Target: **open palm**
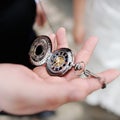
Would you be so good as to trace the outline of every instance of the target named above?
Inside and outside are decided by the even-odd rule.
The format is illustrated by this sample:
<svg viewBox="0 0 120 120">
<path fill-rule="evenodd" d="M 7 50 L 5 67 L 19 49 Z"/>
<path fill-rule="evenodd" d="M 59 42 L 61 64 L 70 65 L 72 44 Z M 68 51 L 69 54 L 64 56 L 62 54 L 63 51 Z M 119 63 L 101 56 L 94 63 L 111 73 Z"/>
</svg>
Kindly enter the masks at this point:
<svg viewBox="0 0 120 120">
<path fill-rule="evenodd" d="M 81 101 L 85 99 L 90 93 L 101 88 L 101 85 L 97 79 L 90 77 L 92 78 L 81 78 L 75 75 L 74 70 L 69 71 L 65 76 L 61 77 L 55 76 L 51 76 L 47 73 L 45 65 L 34 68 L 33 71 L 23 66 L 19 65 L 13 65 L 9 64 L 7 65 L 3 65 L 2 64 L 3 68 L 9 66 L 7 72 L 7 76 L 5 76 L 7 71 L 3 71 L 4 81 L 0 80 L 0 90 L 3 92 L 0 92 L 1 102 L 0 104 L 2 109 L 7 112 L 14 114 L 19 114 L 19 115 L 36 113 L 42 111 L 49 110 L 53 110 L 62 105 L 69 102 L 77 101 Z M 96 45 L 97 41 L 97 39 L 93 37 L 90 38 L 90 39 L 86 41 L 81 50 L 77 54 L 75 57 L 75 63 L 82 61 L 83 61 L 87 64 L 94 49 Z M 50 35 L 51 40 L 53 45 L 57 47 L 52 49 L 64 48 L 62 47 L 68 47 L 68 43 L 67 43 L 65 30 L 64 28 L 60 28 L 54 36 L 54 34 Z M 99 73 L 99 76 L 104 78 L 106 83 L 110 82 L 120 75 L 120 72 L 114 69 L 110 69 L 105 71 L 101 73 Z M 6 80 L 5 77 L 7 78 Z"/>
</svg>

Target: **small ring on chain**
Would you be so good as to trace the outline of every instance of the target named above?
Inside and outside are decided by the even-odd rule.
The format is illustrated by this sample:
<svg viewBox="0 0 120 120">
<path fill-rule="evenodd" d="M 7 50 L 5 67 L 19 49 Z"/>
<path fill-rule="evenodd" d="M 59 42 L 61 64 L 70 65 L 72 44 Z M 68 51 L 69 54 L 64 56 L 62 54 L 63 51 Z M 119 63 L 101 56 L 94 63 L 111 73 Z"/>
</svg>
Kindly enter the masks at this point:
<svg viewBox="0 0 120 120">
<path fill-rule="evenodd" d="M 75 69 L 75 74 L 76 76 L 80 76 L 84 73 L 85 67 L 86 66 L 84 62 L 82 60 L 81 62 L 75 63 L 73 65 L 74 71 Z"/>
<path fill-rule="evenodd" d="M 82 62 L 79 62 L 75 64 L 74 63 L 74 67 L 75 71 L 80 70 L 84 71 L 86 66 L 84 61 L 80 61 Z"/>
</svg>

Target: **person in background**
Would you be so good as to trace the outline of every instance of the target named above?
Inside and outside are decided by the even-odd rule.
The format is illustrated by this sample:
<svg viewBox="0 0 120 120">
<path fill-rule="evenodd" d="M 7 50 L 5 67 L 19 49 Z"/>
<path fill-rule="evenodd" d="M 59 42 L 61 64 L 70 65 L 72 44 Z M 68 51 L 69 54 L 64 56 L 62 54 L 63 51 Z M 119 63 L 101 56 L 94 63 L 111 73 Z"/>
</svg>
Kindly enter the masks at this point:
<svg viewBox="0 0 120 120">
<path fill-rule="evenodd" d="M 33 25 L 36 21 L 39 25 L 43 26 L 45 24 L 46 20 L 44 14 L 40 9 L 39 3 L 38 2 L 36 6 L 36 2 L 33 0 L 5 0 L 7 1 L 2 1 L 0 5 L 0 35 L 1 35 L 0 39 L 2 42 L 2 44 L 0 44 L 0 63 L 16 63 L 24 65 L 30 68 L 33 68 L 29 62 L 28 63 L 29 59 L 28 52 L 31 44 L 36 37 L 37 37 L 36 34 L 33 29 Z M 37 10 L 37 15 L 36 13 Z"/>
<path fill-rule="evenodd" d="M 110 67 L 114 67 L 120 70 L 120 57 L 119 53 L 120 49 L 119 45 L 120 45 L 119 37 L 120 25 L 119 23 L 120 19 L 120 11 L 119 6 L 120 2 L 119 0 L 113 1 L 115 0 L 102 0 L 98 1 L 94 0 L 75 0 L 73 1 L 74 7 L 73 6 L 74 18 L 74 23 L 73 34 L 75 41 L 75 42 L 80 44 L 84 42 L 89 36 L 93 35 L 99 38 L 99 43 L 95 50 L 94 54 L 93 54 L 91 62 L 89 66 L 90 67 L 94 64 L 96 67 L 92 70 L 97 72 L 101 71 Z M 99 105 L 103 108 L 107 110 L 112 112 L 117 115 L 120 116 L 120 93 L 119 89 L 120 85 L 120 80 L 118 77 L 118 79 L 108 86 L 106 90 L 102 91 L 94 92 L 92 95 L 88 96 L 86 102 L 91 105 Z"/>
</svg>

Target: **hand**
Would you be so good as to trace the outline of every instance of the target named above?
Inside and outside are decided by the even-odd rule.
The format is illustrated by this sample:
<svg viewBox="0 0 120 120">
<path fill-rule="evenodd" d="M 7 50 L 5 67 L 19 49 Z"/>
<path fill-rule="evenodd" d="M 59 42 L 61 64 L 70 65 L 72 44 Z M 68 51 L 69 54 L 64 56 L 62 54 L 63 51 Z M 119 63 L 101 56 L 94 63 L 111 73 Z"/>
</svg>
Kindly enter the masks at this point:
<svg viewBox="0 0 120 120">
<path fill-rule="evenodd" d="M 53 110 L 66 103 L 76 101 L 81 101 L 85 99 L 89 94 L 101 88 L 101 85 L 96 78 L 87 78 L 83 79 L 78 77 L 74 74 L 74 70 L 71 70 L 69 73 L 62 77 L 54 76 L 50 76 L 47 72 L 45 66 L 36 67 L 33 71 L 23 66 L 14 64 L 1 64 L 0 67 L 0 106 L 2 110 L 12 114 L 21 115 L 29 114 L 33 114 L 42 111 L 49 110 Z M 97 39 L 93 37 L 92 37 L 88 40 L 87 40 L 83 47 L 80 51 L 76 56 L 75 58 L 75 62 L 83 61 L 87 64 L 94 49 L 96 45 L 97 41 Z M 66 38 L 65 30 L 64 28 L 60 28 L 55 35 L 53 34 L 49 36 L 54 44 L 57 40 L 57 49 L 63 47 L 68 47 L 68 44 Z M 105 82 L 108 83 L 110 82 L 120 75 L 120 72 L 116 70 L 112 69 L 98 74 L 102 77 L 105 78 Z"/>
<path fill-rule="evenodd" d="M 43 10 L 40 5 L 40 3 L 36 3 L 36 15 L 35 22 L 38 26 L 42 26 L 41 27 L 45 25 L 46 21 L 46 16 Z"/>
</svg>

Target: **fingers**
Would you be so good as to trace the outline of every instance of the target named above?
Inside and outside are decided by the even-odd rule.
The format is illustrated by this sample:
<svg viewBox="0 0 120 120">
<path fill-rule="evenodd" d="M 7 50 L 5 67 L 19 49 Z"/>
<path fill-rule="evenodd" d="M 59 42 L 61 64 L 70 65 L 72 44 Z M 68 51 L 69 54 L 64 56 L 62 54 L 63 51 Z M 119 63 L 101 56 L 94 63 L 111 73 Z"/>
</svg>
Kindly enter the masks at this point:
<svg viewBox="0 0 120 120">
<path fill-rule="evenodd" d="M 52 34 L 49 36 L 52 42 L 53 48 L 52 47 L 53 51 L 60 48 L 68 48 L 68 42 L 67 41 L 65 29 L 62 27 L 61 28 L 60 27 L 56 33 L 56 35 L 54 34 Z"/>
<path fill-rule="evenodd" d="M 57 46 L 58 50 L 60 48 L 68 48 L 68 44 L 66 36 L 66 32 L 64 28 L 62 26 L 61 29 L 60 27 L 56 33 Z"/>
<path fill-rule="evenodd" d="M 98 41 L 96 37 L 92 37 L 88 39 L 85 43 L 80 51 L 76 56 L 75 62 L 85 61 L 83 62 L 86 64 L 87 64 L 96 46 L 97 42 Z"/>
<path fill-rule="evenodd" d="M 86 41 L 83 46 L 79 53 L 76 55 L 75 59 L 75 63 L 77 63 L 83 61 L 84 62 L 83 65 L 85 62 L 85 66 L 87 64 L 94 50 L 97 43 L 97 38 L 93 37 L 92 37 Z M 68 80 L 78 77 L 75 73 L 75 71 L 73 68 L 69 73 L 69 74 L 65 76 L 67 80 L 68 78 Z M 82 71 L 77 72 L 80 74 L 81 72 Z"/>
<path fill-rule="evenodd" d="M 71 81 L 70 80 L 71 86 L 71 88 L 74 88 L 74 94 L 71 93 L 71 99 L 72 97 L 71 101 L 75 101 L 84 100 L 88 95 L 96 90 L 100 89 L 102 88 L 102 84 L 100 83 L 98 79 L 92 78 L 87 78 L 83 79 L 79 78 L 77 78 L 75 79 Z M 99 75 L 102 79 L 100 80 L 104 80 L 106 84 L 110 83 L 111 82 L 117 78 L 119 75 L 120 77 L 120 71 L 112 69 L 110 70 L 108 70 L 101 73 Z"/>
<path fill-rule="evenodd" d="M 110 69 L 108 70 L 107 70 L 99 74 L 100 78 L 101 76 L 101 81 L 104 81 L 106 85 L 107 84 L 111 82 L 117 78 L 120 74 L 120 71 L 114 69 Z M 98 89 L 102 88 L 102 84 L 100 83 L 98 79 L 92 78 L 87 80 L 88 82 L 89 87 L 89 91 L 90 93 Z"/>
</svg>

